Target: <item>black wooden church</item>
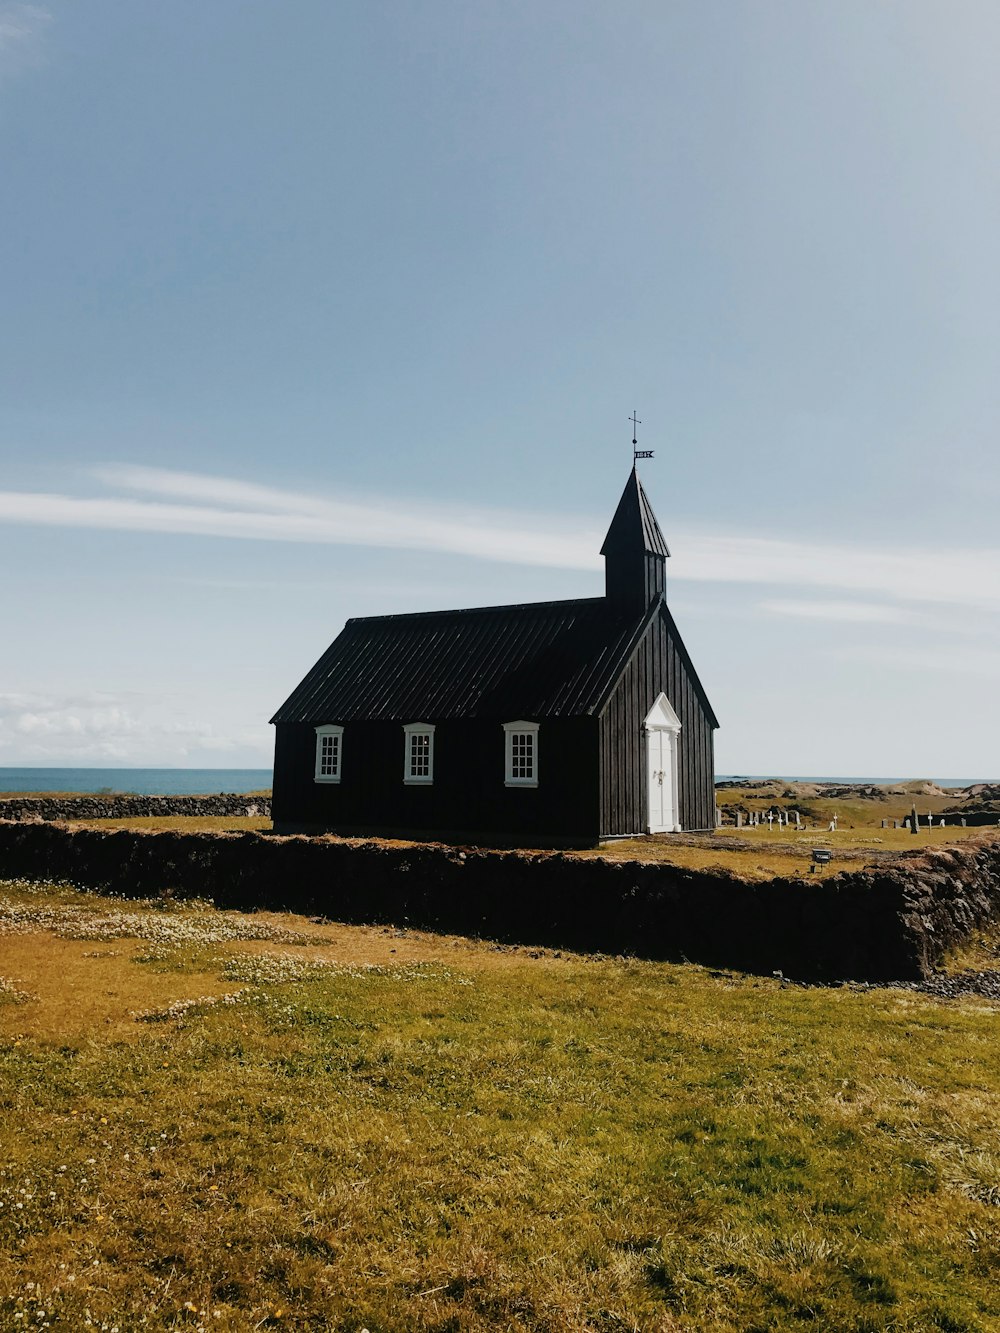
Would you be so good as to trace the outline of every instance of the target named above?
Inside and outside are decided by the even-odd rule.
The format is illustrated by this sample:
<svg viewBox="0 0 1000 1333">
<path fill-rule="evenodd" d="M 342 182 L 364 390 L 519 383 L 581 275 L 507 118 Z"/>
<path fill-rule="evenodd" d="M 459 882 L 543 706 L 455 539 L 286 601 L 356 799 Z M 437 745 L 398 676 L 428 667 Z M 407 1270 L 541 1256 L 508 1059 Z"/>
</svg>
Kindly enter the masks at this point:
<svg viewBox="0 0 1000 1333">
<path fill-rule="evenodd" d="M 272 811 L 276 830 L 589 844 L 610 835 L 711 829 L 715 824 L 713 731 L 719 725 L 665 601 L 665 563 L 669 551 L 641 483 L 633 468 L 602 548 L 606 569 L 605 597 L 473 609 L 352 619 L 274 716 L 276 735 Z"/>
</svg>

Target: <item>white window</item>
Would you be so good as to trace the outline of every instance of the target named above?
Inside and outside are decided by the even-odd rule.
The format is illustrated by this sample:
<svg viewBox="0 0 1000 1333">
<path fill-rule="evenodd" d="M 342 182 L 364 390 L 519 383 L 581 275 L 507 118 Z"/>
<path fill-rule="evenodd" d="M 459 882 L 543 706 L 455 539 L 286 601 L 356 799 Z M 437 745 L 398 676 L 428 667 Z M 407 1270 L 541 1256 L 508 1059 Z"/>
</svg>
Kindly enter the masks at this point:
<svg viewBox="0 0 1000 1333">
<path fill-rule="evenodd" d="M 425 723 L 412 723 L 404 726 L 404 783 L 416 785 L 430 785 L 433 781 L 434 745 L 434 725 Z"/>
<path fill-rule="evenodd" d="M 316 782 L 340 782 L 343 744 L 344 727 L 336 725 L 323 725 L 315 728 L 316 736 L 315 770 L 314 777 Z"/>
<path fill-rule="evenodd" d="M 538 738 L 539 724 L 525 721 L 517 721 L 504 724 L 505 740 L 505 786 L 515 786 L 538 787 Z"/>
</svg>

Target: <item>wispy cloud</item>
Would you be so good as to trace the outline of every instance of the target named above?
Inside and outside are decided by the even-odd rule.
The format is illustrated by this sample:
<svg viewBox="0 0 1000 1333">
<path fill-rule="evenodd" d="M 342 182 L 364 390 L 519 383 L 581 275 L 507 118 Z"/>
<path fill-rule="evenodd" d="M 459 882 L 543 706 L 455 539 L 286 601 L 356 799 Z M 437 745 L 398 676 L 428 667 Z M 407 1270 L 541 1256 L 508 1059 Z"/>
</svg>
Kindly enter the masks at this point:
<svg viewBox="0 0 1000 1333">
<path fill-rule="evenodd" d="M 91 496 L 12 491 L 0 492 L 0 521 L 59 526 L 253 540 L 335 544 L 431 551 L 498 562 L 598 571 L 604 522 L 479 507 L 361 497 L 327 497 L 267 487 L 231 478 L 124 465 L 95 474 L 106 487 L 132 493 Z M 767 605 L 771 613 L 857 621 L 907 621 L 914 603 L 1000 610 L 1000 548 L 903 549 L 713 532 L 701 529 L 672 532 L 671 579 L 830 591 L 840 599 L 774 599 Z"/>
<path fill-rule="evenodd" d="M 893 624 L 913 623 L 919 618 L 917 613 L 910 609 L 883 603 L 834 600 L 793 600 L 773 599 L 759 603 L 759 610 L 771 615 L 842 623 Z"/>
<path fill-rule="evenodd" d="M 690 532 L 670 544 L 677 554 L 669 570 L 674 577 L 723 582 L 821 588 L 875 597 L 888 597 L 904 603 L 923 602 L 1000 609 L 1000 548 L 919 549 L 871 547 L 853 543 L 835 543 Z"/>
<path fill-rule="evenodd" d="M 1000 649 L 944 643 L 917 648 L 859 644 L 845 647 L 840 654 L 842 659 L 875 665 L 883 669 L 890 668 L 896 671 L 916 672 L 927 675 L 938 674 L 946 677 L 965 676 L 983 677 L 993 680 L 1000 678 Z M 984 719 L 984 725 L 995 726 L 994 718 Z"/>
<path fill-rule="evenodd" d="M 45 30 L 52 22 L 52 14 L 43 8 L 29 4 L 0 4 L 0 73 L 9 73 L 23 67 L 35 65 L 39 62 L 40 41 Z"/>
<path fill-rule="evenodd" d="M 570 568 L 599 568 L 600 531 L 556 517 L 436 505 L 416 500 L 404 503 L 348 499 L 330 499 L 258 486 L 237 480 L 156 469 L 129 467 L 103 470 L 97 475 L 106 483 L 157 497 L 153 499 L 129 499 L 118 496 L 84 497 L 45 493 L 0 492 L 0 521 L 119 530 L 297 542 L 326 543 L 436 551 L 511 563 Z"/>
</svg>

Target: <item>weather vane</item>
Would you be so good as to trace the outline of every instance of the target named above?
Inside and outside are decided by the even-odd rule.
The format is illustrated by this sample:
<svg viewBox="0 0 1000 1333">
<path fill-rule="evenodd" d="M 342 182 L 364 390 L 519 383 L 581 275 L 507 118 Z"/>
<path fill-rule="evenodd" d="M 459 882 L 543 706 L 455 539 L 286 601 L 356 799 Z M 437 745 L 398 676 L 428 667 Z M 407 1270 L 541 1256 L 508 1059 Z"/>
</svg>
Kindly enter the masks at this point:
<svg viewBox="0 0 1000 1333">
<path fill-rule="evenodd" d="M 654 451 L 650 450 L 637 450 L 637 428 L 638 424 L 642 424 L 641 420 L 637 418 L 636 412 L 634 410 L 632 415 L 629 419 L 633 425 L 633 438 L 632 442 L 633 446 L 634 462 L 640 459 L 652 459 L 654 456 Z"/>
</svg>

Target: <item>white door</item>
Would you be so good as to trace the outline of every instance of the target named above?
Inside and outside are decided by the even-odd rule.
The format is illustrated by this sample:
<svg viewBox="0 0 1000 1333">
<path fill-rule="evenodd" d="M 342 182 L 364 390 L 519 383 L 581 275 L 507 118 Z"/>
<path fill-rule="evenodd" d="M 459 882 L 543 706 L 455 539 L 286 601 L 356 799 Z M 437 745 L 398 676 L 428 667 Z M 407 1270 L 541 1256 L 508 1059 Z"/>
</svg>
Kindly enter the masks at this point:
<svg viewBox="0 0 1000 1333">
<path fill-rule="evenodd" d="M 673 826 L 670 818 L 672 811 L 670 758 L 666 732 L 658 728 L 647 730 L 647 761 L 649 808 L 649 832 L 672 831 Z"/>
<path fill-rule="evenodd" d="M 677 779 L 677 743 L 681 724 L 665 696 L 661 693 L 645 721 L 647 756 L 648 829 L 651 833 L 679 831 Z"/>
</svg>

